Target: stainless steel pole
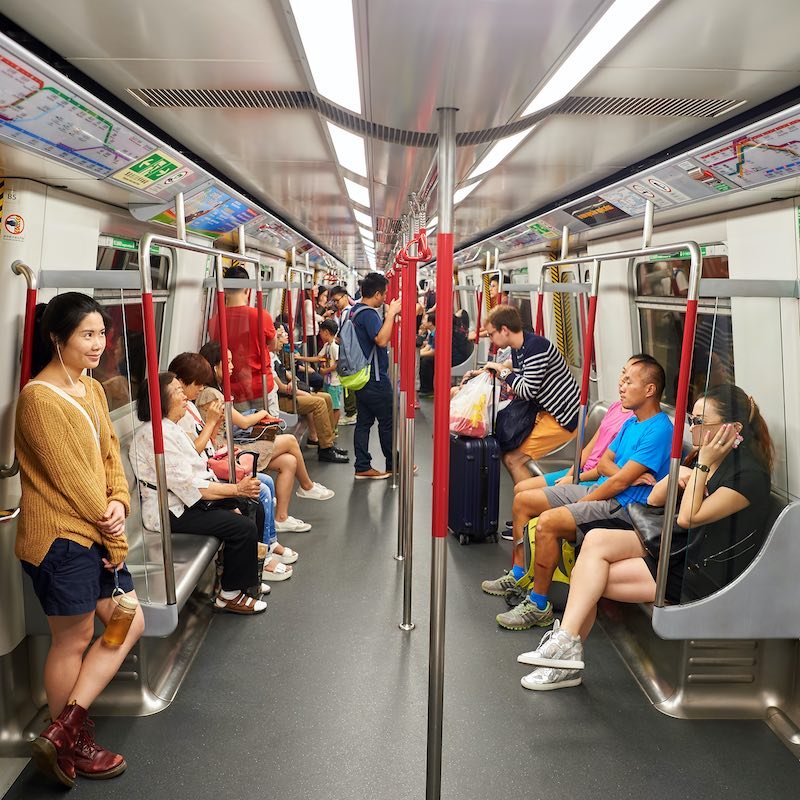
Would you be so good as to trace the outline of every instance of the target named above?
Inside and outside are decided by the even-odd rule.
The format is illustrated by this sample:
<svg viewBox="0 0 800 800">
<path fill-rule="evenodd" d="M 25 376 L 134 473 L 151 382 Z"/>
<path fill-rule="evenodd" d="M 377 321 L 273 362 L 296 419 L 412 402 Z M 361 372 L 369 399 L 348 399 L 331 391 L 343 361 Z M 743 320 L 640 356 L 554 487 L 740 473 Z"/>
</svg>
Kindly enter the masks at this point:
<svg viewBox="0 0 800 800">
<path fill-rule="evenodd" d="M 398 425 L 397 438 L 399 458 L 398 473 L 399 478 L 398 507 L 398 528 L 397 551 L 394 557 L 396 561 L 405 561 L 405 545 L 406 505 L 404 501 L 406 489 L 406 475 L 404 467 L 405 459 L 405 441 L 406 429 L 401 413 L 405 407 L 406 399 L 406 393 L 401 388 L 398 392 Z"/>
<path fill-rule="evenodd" d="M 430 618 L 426 793 L 426 800 L 440 800 L 441 791 L 446 599 L 447 517 L 449 492 L 449 396 L 452 319 L 452 293 L 437 294 L 437 308 L 441 296 L 449 296 L 439 317 L 442 340 L 437 345 L 435 372 L 433 490 L 431 592 Z M 453 197 L 455 173 L 455 108 L 441 108 L 438 152 L 439 194 L 439 224 L 437 240 L 437 286 L 449 286 L 452 281 L 453 263 Z"/>
<path fill-rule="evenodd" d="M 175 197 L 175 208 L 177 235 L 178 239 L 185 241 L 187 237 L 186 233 L 185 214 L 184 196 L 183 192 L 179 192 Z M 144 261 L 140 267 L 144 268 Z"/>
<path fill-rule="evenodd" d="M 648 199 L 646 203 L 643 226 L 642 247 L 645 248 L 650 246 L 653 232 L 654 214 L 654 205 L 652 201 Z"/>
</svg>

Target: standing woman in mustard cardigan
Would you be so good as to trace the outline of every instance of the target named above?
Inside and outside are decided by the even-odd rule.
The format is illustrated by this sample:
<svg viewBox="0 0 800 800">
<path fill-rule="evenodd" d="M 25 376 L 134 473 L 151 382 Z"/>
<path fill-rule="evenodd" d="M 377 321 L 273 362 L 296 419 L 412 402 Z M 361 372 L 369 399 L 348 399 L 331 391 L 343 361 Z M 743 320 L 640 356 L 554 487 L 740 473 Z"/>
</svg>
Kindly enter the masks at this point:
<svg viewBox="0 0 800 800">
<path fill-rule="evenodd" d="M 38 767 L 68 787 L 74 784 L 76 774 L 95 779 L 111 778 L 126 770 L 125 758 L 96 744 L 88 708 L 114 676 L 145 627 L 139 606 L 122 646 L 110 648 L 100 637 L 92 644 L 95 615 L 106 625 L 115 607 L 115 580 L 123 592 L 135 598 L 132 578 L 124 563 L 128 548 L 124 527 L 130 499 L 117 441 L 101 384 L 82 373 L 97 367 L 106 345 L 107 314 L 92 297 L 69 291 L 38 307 L 33 359 L 34 378 L 21 391 L 16 412 L 16 452 L 20 467 L 22 495 L 15 550 L 46 614 L 52 637 L 44 671 L 44 683 L 52 722 L 33 743 L 33 757 Z"/>
</svg>

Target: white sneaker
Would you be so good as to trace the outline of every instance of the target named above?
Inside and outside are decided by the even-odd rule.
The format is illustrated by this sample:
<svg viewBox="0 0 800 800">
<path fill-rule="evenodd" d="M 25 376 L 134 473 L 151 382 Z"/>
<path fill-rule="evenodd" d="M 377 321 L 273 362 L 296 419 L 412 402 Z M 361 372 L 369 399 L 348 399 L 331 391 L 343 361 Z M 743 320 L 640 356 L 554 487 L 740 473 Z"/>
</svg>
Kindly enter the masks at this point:
<svg viewBox="0 0 800 800">
<path fill-rule="evenodd" d="M 573 636 L 565 630 L 560 628 L 560 623 L 556 619 L 553 629 L 545 634 L 536 650 L 520 654 L 517 659 L 518 662 L 539 667 L 551 668 L 562 671 L 582 670 L 584 666 L 583 655 L 583 647 L 580 637 Z"/>
<path fill-rule="evenodd" d="M 536 691 L 546 691 L 577 686 L 582 683 L 582 672 L 576 669 L 571 670 L 543 667 L 539 667 L 521 679 L 521 684 L 524 688 Z"/>
<path fill-rule="evenodd" d="M 302 499 L 327 500 L 335 496 L 335 492 L 318 483 L 314 482 L 311 489 L 306 490 L 301 487 L 299 487 L 296 493 L 297 497 Z"/>
<path fill-rule="evenodd" d="M 287 516 L 287 520 L 281 521 L 275 520 L 275 524 L 276 532 L 280 533 L 287 532 L 305 532 L 311 530 L 311 525 L 291 516 Z"/>
<path fill-rule="evenodd" d="M 339 420 L 339 426 L 345 426 L 354 425 L 357 419 L 355 415 L 351 416 L 342 416 Z"/>
</svg>

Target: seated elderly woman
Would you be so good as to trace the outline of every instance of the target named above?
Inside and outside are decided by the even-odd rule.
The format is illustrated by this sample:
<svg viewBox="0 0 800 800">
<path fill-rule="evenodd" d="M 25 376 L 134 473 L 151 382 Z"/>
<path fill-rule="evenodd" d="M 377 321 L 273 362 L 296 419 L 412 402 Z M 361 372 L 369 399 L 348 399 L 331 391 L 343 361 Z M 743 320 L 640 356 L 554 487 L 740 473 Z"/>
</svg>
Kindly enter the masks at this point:
<svg viewBox="0 0 800 800">
<path fill-rule="evenodd" d="M 182 386 L 172 372 L 159 373 L 159 390 L 163 417 L 160 422 L 163 433 L 170 523 L 171 531 L 217 537 L 225 544 L 223 574 L 221 578 L 221 590 L 215 601 L 215 609 L 238 614 L 257 614 L 266 610 L 266 603 L 248 594 L 251 586 L 265 591 L 257 567 L 259 532 L 263 524 L 263 511 L 258 503 L 254 504 L 257 520 L 239 512 L 247 507 L 248 501 L 258 500 L 261 483 L 254 477 L 246 477 L 237 484 L 220 483 L 194 448 L 193 443 L 177 423 L 185 415 L 186 401 Z M 152 531 L 160 528 L 150 403 L 148 382 L 144 381 L 140 388 L 137 405 L 138 418 L 144 423 L 135 432 L 129 451 L 131 463 L 142 490 L 142 517 L 144 526 Z"/>
<path fill-rule="evenodd" d="M 216 446 L 224 444 L 222 425 L 224 413 L 222 404 L 213 396 L 201 402 L 200 397 L 206 390 L 206 386 L 214 381 L 214 375 L 208 361 L 200 354 L 187 352 L 177 355 L 169 365 L 169 369 L 181 383 L 187 401 L 185 415 L 177 422 L 193 443 L 200 457 L 206 462 L 216 453 Z M 255 476 L 261 484 L 259 498 L 264 514 L 263 532 L 261 541 L 268 546 L 264 574 L 273 582 L 286 580 L 292 577 L 292 568 L 286 565 L 296 563 L 299 554 L 278 542 L 275 524 L 275 486 L 272 478 L 260 471 Z M 245 448 L 271 454 L 273 444 L 264 442 Z M 205 417 L 195 404 L 195 400 L 206 408 Z M 254 415 L 259 420 L 266 416 L 266 411 Z M 265 458 L 259 456 L 259 465 L 264 461 L 269 462 L 269 455 Z M 242 416 L 238 411 L 233 411 L 237 419 Z"/>
<path fill-rule="evenodd" d="M 275 526 L 277 533 L 292 532 L 304 532 L 311 529 L 311 525 L 298 518 L 289 515 L 288 510 L 295 479 L 301 484 L 296 493 L 297 498 L 322 501 L 331 499 L 336 493 L 310 478 L 306 463 L 296 437 L 290 434 L 280 434 L 275 437 L 274 444 L 266 469 L 277 474 L 276 491 Z M 201 348 L 200 353 L 210 365 L 213 371 L 213 379 L 198 397 L 198 410 L 207 422 L 215 401 L 220 408 L 224 399 L 220 387 L 222 379 L 221 349 L 217 342 L 209 341 Z M 268 413 L 261 410 L 245 416 L 233 408 L 232 419 L 235 426 L 246 431 Z M 232 368 L 231 354 L 228 350 L 228 366 Z M 263 468 L 263 462 L 259 457 L 259 466 Z"/>
<path fill-rule="evenodd" d="M 763 540 L 770 499 L 770 476 L 774 450 L 767 427 L 753 399 L 737 386 L 725 385 L 712 388 L 695 403 L 689 422 L 697 457 L 692 468 L 681 467 L 679 485 L 683 492 L 673 533 L 666 594 L 668 602 L 699 600 L 726 585 L 743 572 L 755 556 Z M 569 597 L 561 624 L 545 635 L 536 650 L 519 655 L 518 662 L 538 667 L 521 680 L 523 687 L 534 690 L 549 690 L 580 685 L 583 666 L 583 644 L 595 621 L 598 601 L 603 597 L 623 602 L 652 602 L 655 598 L 658 547 L 650 539 L 646 550 L 639 532 L 632 530 L 593 529 L 586 536 L 571 576 Z M 667 493 L 667 478 L 656 483 L 648 499 L 648 506 L 664 506 Z"/>
</svg>

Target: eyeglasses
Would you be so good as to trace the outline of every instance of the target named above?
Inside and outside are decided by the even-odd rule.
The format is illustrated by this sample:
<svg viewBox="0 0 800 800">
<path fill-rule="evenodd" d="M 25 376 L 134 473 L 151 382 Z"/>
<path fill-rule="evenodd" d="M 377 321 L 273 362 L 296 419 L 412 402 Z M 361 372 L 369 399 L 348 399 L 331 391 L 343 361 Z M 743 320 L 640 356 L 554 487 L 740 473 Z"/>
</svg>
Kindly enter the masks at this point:
<svg viewBox="0 0 800 800">
<path fill-rule="evenodd" d="M 687 413 L 686 420 L 689 427 L 698 426 L 702 426 L 704 425 L 708 427 L 710 426 L 723 424 L 722 421 L 718 422 L 706 422 L 703 417 L 699 416 L 694 416 Z"/>
</svg>

